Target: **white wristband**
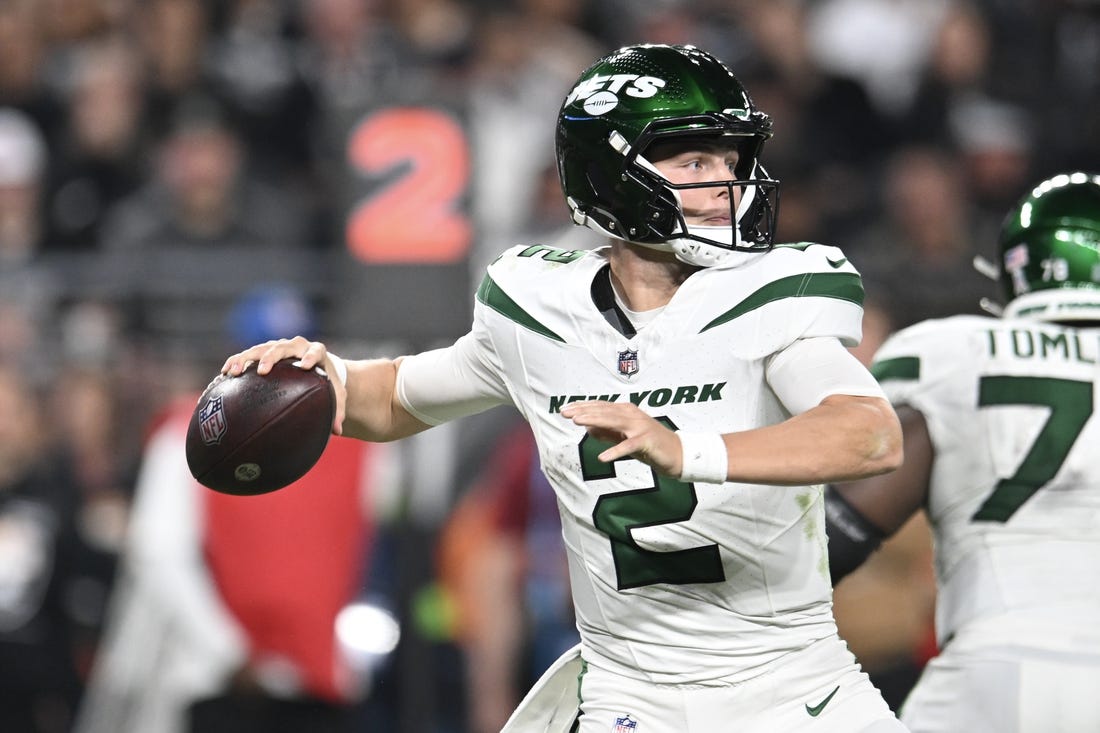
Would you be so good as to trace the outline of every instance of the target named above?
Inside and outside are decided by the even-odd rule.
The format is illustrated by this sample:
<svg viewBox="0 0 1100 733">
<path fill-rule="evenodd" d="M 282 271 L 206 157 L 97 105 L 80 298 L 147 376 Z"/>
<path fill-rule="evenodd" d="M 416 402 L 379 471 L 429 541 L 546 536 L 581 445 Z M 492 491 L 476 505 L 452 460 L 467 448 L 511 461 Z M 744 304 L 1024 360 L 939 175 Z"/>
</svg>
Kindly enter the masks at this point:
<svg viewBox="0 0 1100 733">
<path fill-rule="evenodd" d="M 692 432 L 678 431 L 682 448 L 682 469 L 680 480 L 687 482 L 696 482 L 717 484 L 726 483 L 728 472 L 728 458 L 727 449 L 721 434 L 714 432 Z"/>
<path fill-rule="evenodd" d="M 335 377 L 339 380 L 340 384 L 346 387 L 348 370 L 344 361 L 339 357 L 329 351 L 328 356 L 331 362 L 333 371 L 335 372 Z"/>
</svg>

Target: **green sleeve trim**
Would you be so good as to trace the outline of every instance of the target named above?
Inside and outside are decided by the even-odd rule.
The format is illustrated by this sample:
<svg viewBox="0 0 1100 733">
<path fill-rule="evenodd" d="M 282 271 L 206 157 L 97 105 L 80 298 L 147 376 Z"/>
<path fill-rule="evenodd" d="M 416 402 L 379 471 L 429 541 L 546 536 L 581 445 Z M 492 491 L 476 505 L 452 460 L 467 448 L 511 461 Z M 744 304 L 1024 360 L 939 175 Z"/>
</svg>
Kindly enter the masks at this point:
<svg viewBox="0 0 1100 733">
<path fill-rule="evenodd" d="M 864 291 L 858 273 L 810 273 L 785 277 L 771 282 L 757 290 L 732 309 L 719 316 L 706 325 L 700 332 L 722 325 L 774 301 L 792 297 L 823 297 L 844 300 L 862 306 Z"/>
<path fill-rule="evenodd" d="M 564 339 L 532 317 L 510 298 L 487 274 L 484 278 L 476 293 L 477 299 L 510 320 L 525 328 L 539 334 L 560 342 L 565 343 Z"/>
<path fill-rule="evenodd" d="M 897 357 L 874 362 L 870 370 L 874 377 L 880 382 L 892 380 L 915 380 L 920 378 L 920 359 L 916 357 Z"/>
</svg>

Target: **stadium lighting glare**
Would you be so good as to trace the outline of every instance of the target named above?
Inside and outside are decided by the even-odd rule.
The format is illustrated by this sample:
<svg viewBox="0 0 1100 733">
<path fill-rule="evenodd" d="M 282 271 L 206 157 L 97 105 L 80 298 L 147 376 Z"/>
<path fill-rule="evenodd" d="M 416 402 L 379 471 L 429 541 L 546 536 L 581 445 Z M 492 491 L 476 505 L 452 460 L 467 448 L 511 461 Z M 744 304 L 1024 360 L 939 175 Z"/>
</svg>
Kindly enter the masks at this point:
<svg viewBox="0 0 1100 733">
<path fill-rule="evenodd" d="M 341 610 L 336 619 L 336 628 L 337 636 L 342 646 L 354 655 L 371 656 L 385 656 L 396 648 L 400 638 L 400 627 L 395 617 L 383 608 L 365 602 L 355 602 Z"/>
</svg>

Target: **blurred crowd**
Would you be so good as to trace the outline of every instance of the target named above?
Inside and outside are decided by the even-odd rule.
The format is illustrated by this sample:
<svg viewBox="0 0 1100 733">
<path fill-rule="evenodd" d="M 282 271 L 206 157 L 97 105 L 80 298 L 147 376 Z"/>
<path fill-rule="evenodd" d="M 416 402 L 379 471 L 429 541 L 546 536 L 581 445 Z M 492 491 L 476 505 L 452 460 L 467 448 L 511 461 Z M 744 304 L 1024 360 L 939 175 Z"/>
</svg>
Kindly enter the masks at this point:
<svg viewBox="0 0 1100 733">
<path fill-rule="evenodd" d="M 1100 5 L 1096 0 L 206 0 L 0 0 L 0 721 L 27 720 L 27 733 L 68 731 L 92 675 L 130 535 L 129 522 L 145 450 L 162 413 L 203 386 L 230 352 L 257 341 L 300 333 L 338 343 L 347 356 L 420 348 L 455 337 L 468 325 L 471 294 L 485 264 L 514 243 L 588 247 L 584 232 L 571 227 L 557 181 L 552 132 L 560 101 L 582 68 L 613 47 L 637 42 L 695 43 L 725 60 L 776 124 L 762 159 L 782 185 L 778 239 L 840 245 L 863 274 L 868 298 L 862 359 L 891 331 L 926 318 L 980 310 L 979 300 L 998 291 L 971 263 L 992 254 L 1000 218 L 1033 181 L 1066 169 L 1100 170 Z M 516 491 L 538 491 L 527 464 L 530 448 L 510 416 L 491 415 L 404 445 L 393 459 L 392 491 L 375 491 L 370 568 L 352 595 L 384 594 L 403 628 L 402 643 L 375 681 L 357 730 L 476 733 L 492 730 L 531 674 L 517 659 L 553 657 L 519 615 L 494 617 L 478 595 L 539 604 L 560 602 L 554 568 L 539 562 L 554 531 L 525 539 L 527 508 L 546 521 L 536 494 L 517 505 Z M 925 536 L 919 527 L 901 536 L 867 576 L 836 595 L 841 632 L 897 702 L 929 649 L 930 580 Z M 457 578 L 450 561 L 473 553 L 485 572 Z M 896 612 L 860 615 L 870 603 Z M 487 632 L 511 646 L 486 646 Z"/>
</svg>

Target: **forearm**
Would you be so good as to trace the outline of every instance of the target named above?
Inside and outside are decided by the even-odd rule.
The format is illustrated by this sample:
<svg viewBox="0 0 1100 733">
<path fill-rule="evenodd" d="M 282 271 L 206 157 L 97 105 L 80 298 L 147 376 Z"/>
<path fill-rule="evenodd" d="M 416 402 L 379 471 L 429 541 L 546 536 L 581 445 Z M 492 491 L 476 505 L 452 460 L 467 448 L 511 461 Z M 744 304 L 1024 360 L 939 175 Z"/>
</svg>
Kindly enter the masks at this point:
<svg viewBox="0 0 1100 733">
<path fill-rule="evenodd" d="M 347 368 L 347 396 L 342 434 L 346 436 L 376 442 L 396 440 L 422 431 L 430 427 L 408 413 L 401 404 L 396 394 L 397 371 L 401 358 L 357 361 L 345 361 Z"/>
<path fill-rule="evenodd" d="M 634 405 L 599 400 L 569 403 L 560 411 L 563 416 L 586 428 L 591 436 L 613 445 L 597 456 L 606 463 L 630 456 L 651 465 L 663 474 L 708 483 L 733 482 L 784 485 L 802 485 L 850 480 L 895 470 L 902 462 L 902 436 L 898 419 L 889 403 L 883 398 L 837 394 L 825 398 L 820 404 L 779 424 L 721 435 L 721 441 L 694 441 L 686 472 L 682 438 Z"/>
<path fill-rule="evenodd" d="M 322 365 L 333 383 L 337 403 L 333 430 L 341 435 L 376 442 L 384 442 L 406 437 L 426 429 L 431 426 L 412 416 L 396 397 L 397 373 L 402 358 L 348 361 L 329 352 L 324 344 L 297 336 L 290 339 L 279 339 L 256 345 L 228 357 L 220 371 L 231 376 L 240 375 L 251 362 L 257 362 L 257 375 L 268 374 L 274 364 L 285 358 L 295 358 L 303 370 Z"/>
<path fill-rule="evenodd" d="M 896 415 L 885 400 L 871 397 L 834 396 L 824 399 L 820 405 L 777 425 L 724 435 L 728 456 L 728 479 L 735 482 L 793 485 L 843 481 L 884 473 L 895 469 L 902 463 L 901 432 Z"/>
</svg>

